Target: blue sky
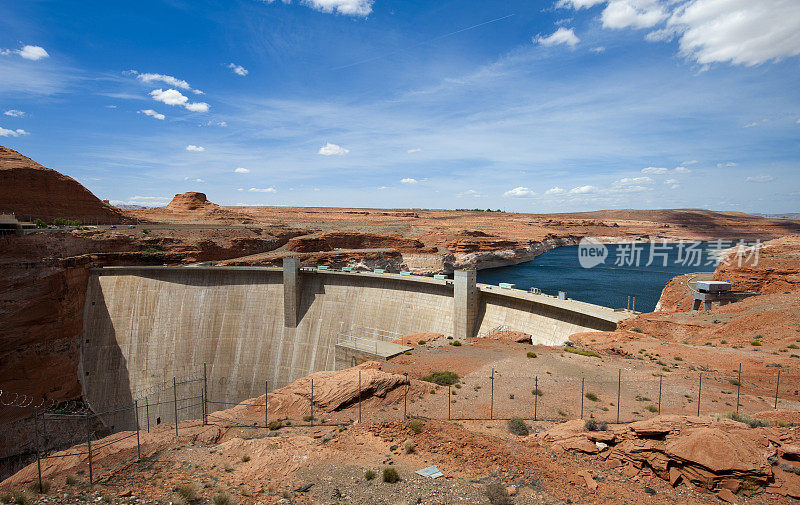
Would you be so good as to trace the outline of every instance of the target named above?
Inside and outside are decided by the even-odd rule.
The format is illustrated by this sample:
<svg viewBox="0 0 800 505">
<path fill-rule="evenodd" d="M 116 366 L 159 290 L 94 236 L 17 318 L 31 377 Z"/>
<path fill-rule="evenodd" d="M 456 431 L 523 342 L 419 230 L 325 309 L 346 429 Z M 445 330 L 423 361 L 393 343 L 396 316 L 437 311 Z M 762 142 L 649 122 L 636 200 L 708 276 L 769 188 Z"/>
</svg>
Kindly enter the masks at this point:
<svg viewBox="0 0 800 505">
<path fill-rule="evenodd" d="M 752 212 L 800 212 L 800 3 L 795 0 L 556 0 L 541 1 L 239 0 L 142 0 L 135 2 L 29 0 L 4 4 L 0 18 L 0 143 L 78 180 L 103 199 L 141 205 L 165 205 L 173 194 L 193 190 L 220 204 L 457 208 L 486 207 L 528 212 L 551 212 L 619 208 L 701 207 Z"/>
</svg>

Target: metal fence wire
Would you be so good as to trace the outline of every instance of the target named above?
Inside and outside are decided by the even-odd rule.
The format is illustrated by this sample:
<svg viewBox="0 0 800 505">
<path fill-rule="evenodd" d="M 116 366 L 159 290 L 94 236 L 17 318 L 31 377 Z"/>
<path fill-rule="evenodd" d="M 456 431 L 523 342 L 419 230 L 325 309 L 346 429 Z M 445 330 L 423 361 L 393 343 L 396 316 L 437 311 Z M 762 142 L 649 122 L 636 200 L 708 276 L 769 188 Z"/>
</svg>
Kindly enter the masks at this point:
<svg viewBox="0 0 800 505">
<path fill-rule="evenodd" d="M 133 400 L 99 412 L 93 412 L 82 402 L 55 403 L 0 391 L 0 404 L 7 408 L 33 408 L 38 484 L 42 485 L 42 460 L 86 455 L 90 486 L 96 479 L 97 464 L 92 457 L 101 449 L 136 436 L 136 454 L 124 464 L 142 458 L 140 432 L 161 424 L 173 424 L 176 437 L 180 436 L 181 422 L 190 420 L 239 427 L 271 429 L 288 424 L 295 426 L 342 425 L 357 422 L 371 423 L 416 417 L 453 420 L 508 420 L 514 418 L 535 421 L 564 421 L 570 419 L 594 419 L 599 422 L 628 423 L 659 414 L 704 415 L 723 412 L 754 413 L 781 407 L 797 410 L 800 406 L 800 390 L 796 389 L 799 377 L 777 368 L 774 374 L 743 375 L 740 368 L 723 374 L 697 371 L 677 377 L 657 373 L 648 379 L 626 377 L 626 371 L 595 376 L 564 376 L 546 372 L 532 377 L 501 373 L 493 369 L 487 376 L 467 376 L 447 386 L 431 384 L 421 391 L 417 382 L 413 388 L 407 372 L 394 403 L 366 404 L 360 370 L 357 396 L 339 412 L 321 411 L 315 397 L 315 379 L 310 379 L 307 391 L 294 391 L 308 400 L 306 406 L 295 405 L 299 418 L 283 415 L 270 414 L 269 392 L 289 384 L 263 382 L 263 400 L 253 394 L 255 385 L 248 381 L 230 381 L 228 376 L 211 377 L 205 365 L 196 375 L 172 379 L 133 395 Z M 55 425 L 59 433 L 69 429 L 78 438 L 70 449 L 59 452 L 49 435 Z M 224 397 L 230 390 L 246 392 L 251 398 L 233 401 Z M 223 399 L 209 393 L 212 385 L 220 385 Z"/>
</svg>

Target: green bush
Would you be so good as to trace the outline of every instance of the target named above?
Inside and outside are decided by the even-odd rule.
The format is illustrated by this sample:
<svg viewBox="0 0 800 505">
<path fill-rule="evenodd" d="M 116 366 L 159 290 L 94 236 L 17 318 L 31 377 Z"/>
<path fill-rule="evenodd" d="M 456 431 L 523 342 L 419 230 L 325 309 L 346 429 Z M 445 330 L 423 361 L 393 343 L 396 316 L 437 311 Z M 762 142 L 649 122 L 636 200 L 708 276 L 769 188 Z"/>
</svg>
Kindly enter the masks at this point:
<svg viewBox="0 0 800 505">
<path fill-rule="evenodd" d="M 759 419 L 748 416 L 748 415 L 736 412 L 732 412 L 723 414 L 719 417 L 729 418 L 728 419 L 749 425 L 752 428 L 764 427 L 769 426 L 767 422 Z"/>
<path fill-rule="evenodd" d="M 543 396 L 543 392 L 539 387 L 536 388 L 532 390 L 532 394 L 536 396 Z"/>
<path fill-rule="evenodd" d="M 214 505 L 234 505 L 235 501 L 229 493 L 223 491 L 219 492 L 213 496 L 213 501 Z"/>
<path fill-rule="evenodd" d="M 462 346 L 462 345 L 461 341 L 457 340 L 449 342 L 449 345 L 454 346 Z"/>
<path fill-rule="evenodd" d="M 410 427 L 415 434 L 420 434 L 424 425 L 424 424 L 423 420 L 419 419 L 413 419 L 409 424 Z"/>
<path fill-rule="evenodd" d="M 582 349 L 570 346 L 566 346 L 564 349 L 565 352 L 567 352 L 584 356 L 593 357 L 601 357 L 599 354 L 593 351 Z"/>
<path fill-rule="evenodd" d="M 248 463 L 251 459 L 249 455 L 244 455 L 241 457 L 241 461 L 246 463 L 247 461 Z"/>
<path fill-rule="evenodd" d="M 70 474 L 66 476 L 65 480 L 65 484 L 69 486 L 73 486 L 73 485 L 77 484 L 78 480 L 76 476 L 71 474 Z"/>
<path fill-rule="evenodd" d="M 283 426 L 281 421 L 279 420 L 269 421 L 268 428 L 270 430 L 279 430 Z"/>
<path fill-rule="evenodd" d="M 376 476 L 376 474 L 373 470 L 369 469 L 364 473 L 365 480 L 369 481 L 373 480 Z"/>
<path fill-rule="evenodd" d="M 589 431 L 607 431 L 607 422 L 599 422 L 594 419 L 589 419 L 585 421 L 585 428 Z"/>
<path fill-rule="evenodd" d="M 38 479 L 28 484 L 28 490 L 32 492 L 44 494 L 48 493 L 50 489 L 52 484 L 50 480 L 44 479 L 41 482 L 41 488 Z"/>
<path fill-rule="evenodd" d="M 599 399 L 597 395 L 595 393 L 591 392 L 587 392 L 584 396 L 589 400 L 594 402 L 599 401 Z"/>
<path fill-rule="evenodd" d="M 455 384 L 459 382 L 460 378 L 458 374 L 454 372 L 448 371 L 443 371 L 439 372 L 434 372 L 421 378 L 425 381 L 437 384 L 437 385 L 446 386 Z"/>
<path fill-rule="evenodd" d="M 527 358 L 537 358 L 537 354 L 535 352 L 531 351 L 530 351 L 526 353 Z"/>
<path fill-rule="evenodd" d="M 41 219 L 37 218 L 38 219 L 35 219 L 34 223 L 37 228 L 45 228 L 47 227 L 47 223 Z"/>
<path fill-rule="evenodd" d="M 390 466 L 383 469 L 382 478 L 383 482 L 388 483 L 394 483 L 399 482 L 400 478 L 399 474 L 395 468 Z"/>
<path fill-rule="evenodd" d="M 729 379 L 729 383 L 735 386 L 739 386 L 740 385 L 740 381 L 737 379 Z"/>
<path fill-rule="evenodd" d="M 643 407 L 647 410 L 652 413 L 656 413 L 658 411 L 658 407 L 654 405 L 650 404 Z"/>
<path fill-rule="evenodd" d="M 425 345 L 426 343 L 426 341 L 424 340 L 419 340 L 418 343 L 418 345 Z"/>
<path fill-rule="evenodd" d="M 763 345 L 760 341 L 756 340 L 752 340 L 754 341 L 751 341 L 751 345 L 754 346 L 761 346 Z"/>
<path fill-rule="evenodd" d="M 527 426 L 523 420 L 518 418 L 512 418 L 507 421 L 507 425 L 510 433 L 520 436 L 525 436 L 529 434 L 529 431 Z"/>
</svg>

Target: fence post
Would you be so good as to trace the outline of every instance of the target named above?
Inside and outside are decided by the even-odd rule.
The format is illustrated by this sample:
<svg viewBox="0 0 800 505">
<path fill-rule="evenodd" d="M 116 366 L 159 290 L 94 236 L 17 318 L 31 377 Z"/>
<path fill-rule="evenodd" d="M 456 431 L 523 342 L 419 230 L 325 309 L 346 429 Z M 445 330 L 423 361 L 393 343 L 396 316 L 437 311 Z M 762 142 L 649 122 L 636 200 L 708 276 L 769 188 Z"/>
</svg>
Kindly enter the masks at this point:
<svg viewBox="0 0 800 505">
<path fill-rule="evenodd" d="M 538 395 L 539 397 L 538 382 L 538 376 L 536 376 L 535 379 L 534 400 L 534 419 L 532 420 L 536 421 L 537 419 Z"/>
<path fill-rule="evenodd" d="M 148 434 L 150 432 L 149 409 L 149 396 L 146 396 L 145 401 L 146 399 L 146 416 L 147 430 Z"/>
<path fill-rule="evenodd" d="M 89 416 L 88 411 L 85 416 L 87 443 L 88 462 L 89 468 L 89 482 L 90 488 L 93 484 L 93 468 L 92 461 L 91 438 L 91 434 L 89 420 Z"/>
<path fill-rule="evenodd" d="M 451 387 L 448 383 L 448 393 L 447 397 L 448 411 L 448 421 L 452 420 L 451 419 Z"/>
<path fill-rule="evenodd" d="M 408 372 L 404 372 L 405 377 L 405 381 L 404 402 L 404 419 L 407 419 L 407 396 L 409 384 L 408 377 Z"/>
<path fill-rule="evenodd" d="M 268 420 L 268 381 L 265 381 L 265 428 L 268 428 L 269 425 Z"/>
<path fill-rule="evenodd" d="M 699 381 L 698 398 L 697 415 L 699 418 L 700 414 L 701 399 L 702 385 L 702 372 L 700 372 Z"/>
<path fill-rule="evenodd" d="M 618 388 L 617 409 L 617 413 L 616 424 L 619 424 L 620 420 L 620 412 L 621 390 L 621 369 L 619 369 L 618 372 Z M 634 308 L 635 306 L 635 296 L 634 298 Z"/>
<path fill-rule="evenodd" d="M 580 418 L 583 419 L 584 405 L 584 390 L 585 378 L 582 378 L 581 387 L 581 403 L 580 414 Z"/>
<path fill-rule="evenodd" d="M 315 425 L 314 424 L 314 382 L 312 377 L 311 382 L 311 398 L 310 396 L 311 402 L 311 426 Z"/>
<path fill-rule="evenodd" d="M 493 406 L 494 384 L 494 368 L 492 368 L 491 375 L 491 388 L 490 409 L 490 420 L 494 419 L 493 418 Z"/>
<path fill-rule="evenodd" d="M 138 400 L 135 400 L 134 404 L 135 410 L 136 425 L 137 437 L 137 460 L 141 460 L 140 440 L 140 436 L 139 432 L 140 430 L 139 419 Z"/>
<path fill-rule="evenodd" d="M 777 411 L 778 401 L 779 388 L 780 380 L 780 375 L 781 371 L 779 368 L 778 371 L 776 386 L 775 401 L 775 405 L 774 407 Z"/>
<path fill-rule="evenodd" d="M 659 386 L 658 407 L 658 415 L 662 414 L 661 413 L 662 390 L 662 387 L 663 375 L 659 375 Z"/>
<path fill-rule="evenodd" d="M 203 404 L 202 414 L 203 418 L 203 425 L 207 425 L 208 402 L 207 393 L 207 366 L 205 362 L 203 364 L 203 390 L 202 394 L 203 398 L 202 400 Z"/>
<path fill-rule="evenodd" d="M 739 411 L 740 398 L 741 378 L 741 362 L 739 366 L 737 385 L 737 398 L 736 413 L 740 412 Z"/>
<path fill-rule="evenodd" d="M 41 493 L 43 489 L 42 484 L 41 467 L 40 450 L 39 441 L 38 418 L 38 406 L 34 410 L 35 437 L 35 444 L 37 463 L 38 478 L 39 492 Z"/>
<path fill-rule="evenodd" d="M 359 375 L 358 396 L 358 419 L 360 424 L 362 420 L 362 411 L 361 404 L 362 400 L 361 383 L 361 370 L 359 370 Z"/>
<path fill-rule="evenodd" d="M 173 377 L 173 388 L 174 406 L 175 426 L 176 438 L 178 435 L 178 421 L 177 398 L 177 384 L 176 379 L 177 378 Z"/>
</svg>

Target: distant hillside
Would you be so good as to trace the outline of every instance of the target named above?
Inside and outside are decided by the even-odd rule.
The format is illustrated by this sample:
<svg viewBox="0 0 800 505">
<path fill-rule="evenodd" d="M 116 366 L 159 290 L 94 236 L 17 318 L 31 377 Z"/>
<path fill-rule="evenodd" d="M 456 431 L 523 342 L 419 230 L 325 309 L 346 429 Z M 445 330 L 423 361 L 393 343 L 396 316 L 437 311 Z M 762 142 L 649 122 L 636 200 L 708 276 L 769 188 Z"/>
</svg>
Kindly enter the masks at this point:
<svg viewBox="0 0 800 505">
<path fill-rule="evenodd" d="M 781 219 L 800 220 L 800 213 L 784 213 L 782 214 L 756 214 L 764 217 L 777 219 Z"/>
<path fill-rule="evenodd" d="M 0 212 L 13 213 L 21 220 L 41 219 L 49 223 L 58 218 L 82 221 L 84 223 L 121 223 L 133 221 L 123 211 L 99 199 L 77 181 L 54 170 L 45 167 L 11 149 L 0 146 Z"/>
</svg>

